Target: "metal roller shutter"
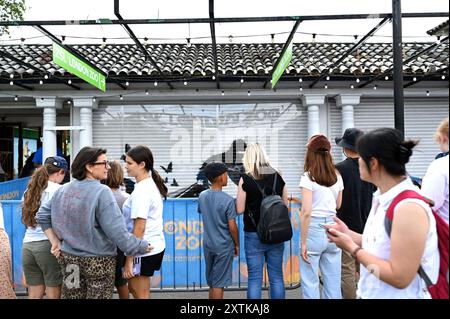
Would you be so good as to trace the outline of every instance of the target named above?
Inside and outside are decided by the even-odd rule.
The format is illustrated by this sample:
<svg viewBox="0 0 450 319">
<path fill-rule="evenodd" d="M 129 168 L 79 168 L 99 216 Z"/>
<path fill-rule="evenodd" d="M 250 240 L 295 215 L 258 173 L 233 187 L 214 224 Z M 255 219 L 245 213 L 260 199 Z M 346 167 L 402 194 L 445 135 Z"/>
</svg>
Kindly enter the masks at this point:
<svg viewBox="0 0 450 319">
<path fill-rule="evenodd" d="M 449 116 L 448 107 L 448 101 L 427 99 L 419 100 L 405 100 L 405 138 L 410 139 L 419 139 L 420 143 L 414 150 L 413 155 L 407 166 L 408 173 L 414 176 L 423 177 L 428 166 L 439 151 L 438 146 L 434 141 L 434 134 L 437 127 L 444 118 Z M 381 127 L 394 127 L 394 112 L 392 100 L 384 99 L 378 99 L 376 100 L 362 100 L 360 105 L 355 106 L 355 126 L 366 132 Z"/>
<path fill-rule="evenodd" d="M 434 136 L 436 129 L 443 119 L 449 116 L 448 101 L 436 100 L 429 99 L 406 101 L 405 106 L 405 138 L 418 139 L 419 143 L 414 150 L 413 155 L 407 166 L 408 172 L 413 175 L 422 178 L 426 172 L 429 165 L 440 151 L 438 145 L 435 141 Z"/>
<path fill-rule="evenodd" d="M 162 177 L 168 179 L 169 192 L 191 185 L 196 182 L 197 173 L 203 162 L 212 155 L 226 152 L 232 144 L 233 140 L 241 138 L 248 142 L 259 142 L 264 146 L 274 166 L 280 170 L 287 184 L 289 194 L 299 195 L 298 185 L 303 166 L 307 136 L 307 113 L 303 107 L 295 103 L 282 102 L 276 103 L 209 105 L 156 105 L 152 104 L 134 105 L 105 105 L 94 111 L 93 120 L 93 137 L 94 145 L 107 148 L 109 159 L 119 159 L 123 153 L 125 144 L 133 146 L 141 144 L 149 146 L 155 156 L 155 167 Z M 225 190 L 234 197 L 238 188 L 230 181 Z M 166 174 L 161 166 L 166 167 L 171 161 L 173 165 L 173 172 Z M 175 178 L 179 186 L 170 186 Z"/>
</svg>

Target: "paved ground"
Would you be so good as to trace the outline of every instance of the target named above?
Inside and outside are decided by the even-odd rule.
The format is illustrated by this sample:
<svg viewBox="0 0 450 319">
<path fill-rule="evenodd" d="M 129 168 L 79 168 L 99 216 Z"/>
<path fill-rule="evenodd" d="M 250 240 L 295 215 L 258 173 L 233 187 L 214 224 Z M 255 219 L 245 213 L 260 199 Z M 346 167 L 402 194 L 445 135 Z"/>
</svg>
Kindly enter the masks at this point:
<svg viewBox="0 0 450 319">
<path fill-rule="evenodd" d="M 206 291 L 175 292 L 171 291 L 170 292 L 164 291 L 152 291 L 151 296 L 152 299 L 183 299 L 187 300 L 192 299 L 208 299 L 208 292 Z M 224 294 L 224 299 L 246 299 L 246 290 L 238 291 L 233 290 L 231 291 L 226 290 Z M 301 299 L 301 291 L 300 287 L 295 289 L 286 289 L 286 299 Z M 26 299 L 27 297 L 24 291 L 18 293 L 18 299 Z M 268 290 L 263 290 L 262 295 L 263 299 L 268 299 Z M 114 294 L 113 298 L 118 300 L 118 295 Z"/>
</svg>

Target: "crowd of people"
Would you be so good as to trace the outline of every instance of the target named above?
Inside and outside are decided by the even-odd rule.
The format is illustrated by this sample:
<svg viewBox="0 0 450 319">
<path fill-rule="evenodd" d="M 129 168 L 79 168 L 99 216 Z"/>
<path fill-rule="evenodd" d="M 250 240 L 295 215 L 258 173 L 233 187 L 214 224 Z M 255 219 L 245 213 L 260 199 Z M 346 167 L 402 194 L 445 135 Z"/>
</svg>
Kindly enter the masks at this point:
<svg viewBox="0 0 450 319">
<path fill-rule="evenodd" d="M 346 159 L 337 164 L 333 163 L 330 140 L 323 134 L 314 135 L 308 140 L 303 170 L 300 174 L 301 208 L 298 212 L 301 221 L 300 238 L 300 268 L 302 297 L 306 299 L 405 298 L 425 299 L 431 297 L 428 286 L 437 282 L 440 268 L 437 225 L 441 217 L 448 225 L 449 191 L 449 124 L 447 118 L 437 128 L 436 139 L 442 153 L 429 165 L 420 190 L 407 175 L 406 166 L 418 141 L 405 140 L 399 130 L 382 128 L 365 133 L 355 128 L 347 129 L 342 136 L 335 139 L 337 147 L 341 147 Z M 23 269 L 30 298 L 96 298 L 112 298 L 114 285 L 121 299 L 129 298 L 130 292 L 135 299 L 150 298 L 150 279 L 161 267 L 166 247 L 163 228 L 163 205 L 168 193 L 164 181 L 155 169 L 153 153 L 147 146 L 137 146 L 128 150 L 124 159 L 127 174 L 137 182 L 131 195 L 121 191 L 125 174 L 119 161 L 108 161 L 104 148 L 84 147 L 74 159 L 71 169 L 73 181 L 60 186 L 68 170 L 68 162 L 60 156 L 50 157 L 33 175 L 23 198 L 22 220 L 26 228 L 22 251 Z M 243 213 L 244 229 L 244 249 L 248 275 L 247 298 L 261 299 L 265 264 L 268 272 L 270 299 L 285 299 L 283 268 L 284 242 L 268 242 L 258 233 L 266 193 L 277 196 L 287 207 L 289 203 L 287 187 L 281 172 L 272 166 L 264 148 L 257 143 L 247 145 L 243 157 L 243 168 L 235 199 L 222 190 L 228 183 L 228 166 L 219 162 L 208 163 L 203 169 L 211 187 L 199 195 L 198 210 L 203 219 L 205 272 L 211 300 L 224 298 L 224 288 L 232 286 L 232 265 L 241 248 L 236 221 L 238 215 Z M 14 298 L 11 279 L 11 259 L 8 240 L 0 210 L 0 298 Z M 418 193 L 418 197 L 399 197 L 406 191 Z M 440 217 L 435 217 L 429 203 L 433 203 L 433 208 Z"/>
</svg>

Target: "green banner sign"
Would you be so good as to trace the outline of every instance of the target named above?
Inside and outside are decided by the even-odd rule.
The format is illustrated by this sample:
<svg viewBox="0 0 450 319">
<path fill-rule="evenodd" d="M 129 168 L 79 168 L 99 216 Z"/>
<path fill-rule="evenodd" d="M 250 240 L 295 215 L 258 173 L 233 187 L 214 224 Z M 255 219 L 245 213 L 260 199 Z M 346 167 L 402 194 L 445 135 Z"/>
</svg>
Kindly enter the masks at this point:
<svg viewBox="0 0 450 319">
<path fill-rule="evenodd" d="M 90 66 L 71 53 L 66 50 L 57 44 L 58 43 L 53 42 L 53 62 L 73 74 L 103 91 L 106 91 L 106 83 L 105 76 L 94 68 Z"/>
<path fill-rule="evenodd" d="M 277 66 L 275 70 L 272 75 L 272 81 L 271 79 L 272 89 L 273 89 L 282 75 L 286 68 L 290 63 L 292 59 L 292 40 L 291 42 L 284 53 L 279 64 Z"/>
</svg>

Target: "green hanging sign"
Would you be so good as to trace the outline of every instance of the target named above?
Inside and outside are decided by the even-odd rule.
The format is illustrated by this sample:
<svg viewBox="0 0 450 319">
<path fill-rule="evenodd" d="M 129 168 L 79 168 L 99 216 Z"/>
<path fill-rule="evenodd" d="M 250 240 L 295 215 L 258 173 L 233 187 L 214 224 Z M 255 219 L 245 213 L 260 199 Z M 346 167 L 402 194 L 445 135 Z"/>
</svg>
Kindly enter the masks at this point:
<svg viewBox="0 0 450 319">
<path fill-rule="evenodd" d="M 276 85 L 285 70 L 290 63 L 292 59 L 292 40 L 291 42 L 284 53 L 280 61 L 272 75 L 272 81 L 271 79 L 272 89 L 276 86 Z"/>
<path fill-rule="evenodd" d="M 53 41 L 53 62 L 73 74 L 94 86 L 99 89 L 105 92 L 106 90 L 106 80 L 104 75 L 100 72 L 83 61 Z"/>
</svg>

